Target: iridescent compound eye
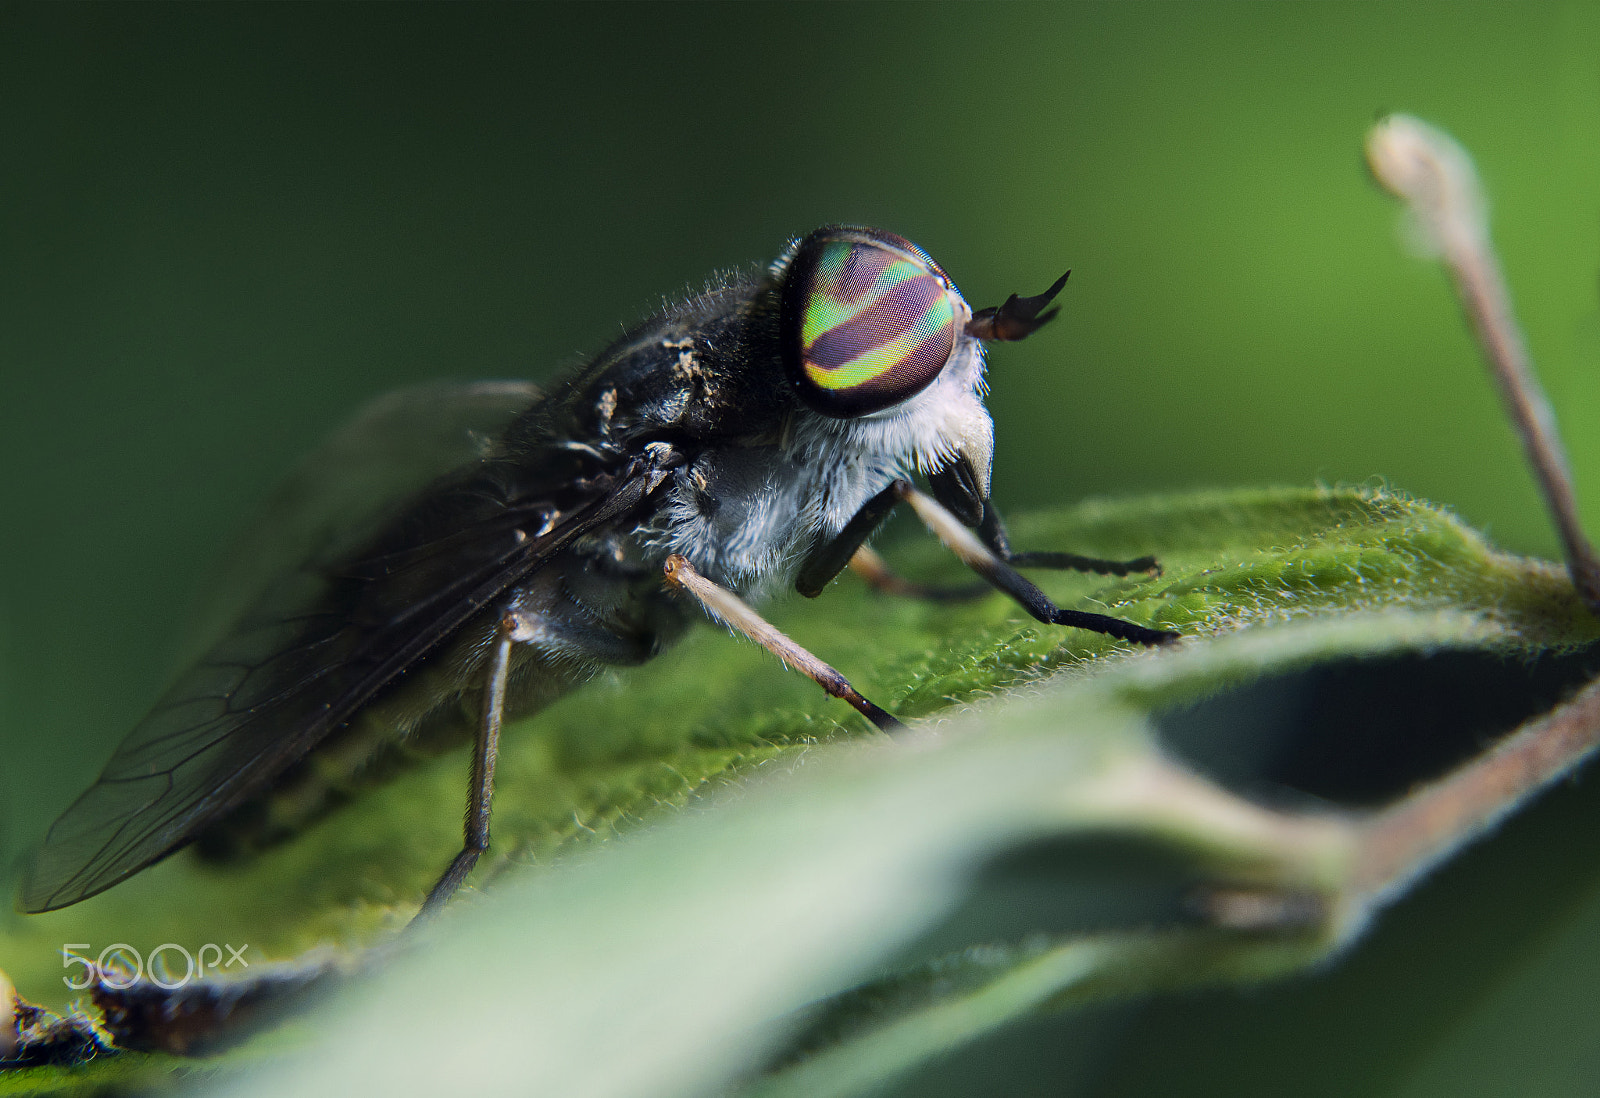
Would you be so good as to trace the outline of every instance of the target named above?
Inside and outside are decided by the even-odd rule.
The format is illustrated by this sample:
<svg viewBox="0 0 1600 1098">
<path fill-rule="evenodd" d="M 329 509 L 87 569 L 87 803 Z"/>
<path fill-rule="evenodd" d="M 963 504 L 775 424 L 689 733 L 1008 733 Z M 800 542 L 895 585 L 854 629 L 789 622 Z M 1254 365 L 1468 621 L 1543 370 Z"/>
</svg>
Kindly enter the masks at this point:
<svg viewBox="0 0 1600 1098">
<path fill-rule="evenodd" d="M 781 315 L 786 366 L 803 400 L 817 412 L 838 418 L 862 416 L 904 401 L 930 384 L 948 361 L 970 312 L 938 266 L 914 245 L 894 235 L 870 229 L 831 227 L 816 231 L 800 243 L 783 277 Z"/>
</svg>

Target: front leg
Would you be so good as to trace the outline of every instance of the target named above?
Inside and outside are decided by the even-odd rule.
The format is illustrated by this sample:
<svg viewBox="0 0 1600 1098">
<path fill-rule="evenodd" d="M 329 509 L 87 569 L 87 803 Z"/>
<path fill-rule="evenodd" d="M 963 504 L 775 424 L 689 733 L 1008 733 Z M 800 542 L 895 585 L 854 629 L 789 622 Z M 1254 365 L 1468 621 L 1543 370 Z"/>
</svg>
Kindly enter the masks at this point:
<svg viewBox="0 0 1600 1098">
<path fill-rule="evenodd" d="M 876 531 L 900 500 L 896 484 L 892 484 L 869 500 L 832 541 L 815 548 L 801 565 L 796 581 L 796 591 L 808 598 L 816 598 L 826 587 L 850 563 L 869 537 Z"/>
<path fill-rule="evenodd" d="M 929 484 L 936 502 L 964 526 L 976 528 L 980 540 L 1000 560 L 1016 566 L 1069 570 L 1119 576 L 1142 572 L 1160 575 L 1160 567 L 1153 555 L 1125 561 L 1108 560 L 1061 552 L 1013 553 L 1004 523 L 988 495 L 988 477 L 979 473 L 972 459 L 962 453 L 929 476 Z"/>
<path fill-rule="evenodd" d="M 1135 573 L 1161 574 L 1161 567 L 1153 555 L 1125 561 L 1115 561 L 1050 551 L 1017 553 L 1012 550 L 1004 523 L 991 501 L 985 500 L 982 505 L 982 516 L 977 526 L 978 538 L 1001 560 L 1016 566 L 1078 571 L 1104 575 L 1125 576 Z"/>
<path fill-rule="evenodd" d="M 1173 631 L 1153 629 L 1113 617 L 1057 607 L 1044 593 L 1007 563 L 1025 558 L 1023 554 L 1010 554 L 997 514 L 992 528 L 1005 553 L 996 550 L 973 534 L 943 504 L 915 489 L 908 481 L 898 481 L 893 487 L 899 498 L 909 503 L 928 528 L 964 563 L 1042 622 L 1081 628 L 1143 645 L 1156 646 L 1175 642 L 1181 635 Z M 1096 561 L 1067 554 L 1043 554 L 1048 557 L 1127 569 L 1113 574 L 1127 574 L 1133 564 L 1155 563 L 1151 557 L 1134 562 Z M 985 519 L 994 512 L 985 504 Z"/>
<path fill-rule="evenodd" d="M 815 598 L 847 567 L 874 589 L 889 595 L 943 602 L 969 600 L 986 594 L 989 589 L 986 585 L 956 588 L 931 587 L 908 580 L 893 572 L 877 553 L 865 545 L 866 540 L 875 532 L 900 501 L 897 485 L 892 484 L 869 500 L 834 539 L 815 548 L 802 563 L 795 585 L 798 592 L 808 598 Z"/>
<path fill-rule="evenodd" d="M 873 586 L 888 593 L 942 600 L 969 598 L 975 593 L 967 589 L 940 590 L 924 588 L 895 576 L 864 544 L 900 500 L 907 501 L 942 542 L 991 586 L 1005 592 L 1039 621 L 1090 630 L 1140 644 L 1154 646 L 1174 642 L 1181 635 L 1172 631 L 1152 629 L 1114 617 L 1057 607 L 1045 593 L 1010 566 L 1014 563 L 1123 575 L 1141 571 L 1160 572 L 1153 556 L 1124 562 L 1102 560 L 1063 553 L 1012 553 L 999 515 L 987 500 L 969 509 L 979 528 L 980 542 L 944 504 L 914 489 L 909 482 L 899 480 L 872 498 L 832 541 L 815 549 L 803 564 L 795 584 L 799 593 L 815 598 L 847 564 Z M 941 495 L 961 495 L 936 478 L 936 490 L 942 486 Z"/>
<path fill-rule="evenodd" d="M 1004 524 L 992 504 L 985 499 L 975 522 L 964 525 L 976 525 L 978 538 L 1000 560 L 1012 566 L 1075 571 L 1120 577 L 1138 573 L 1161 574 L 1161 568 L 1154 555 L 1120 561 L 1089 557 L 1071 553 L 1048 551 L 1018 553 L 1012 550 Z M 959 587 L 934 587 L 908 580 L 894 572 L 875 551 L 860 544 L 849 561 L 849 568 L 874 589 L 890 595 L 940 602 L 962 601 L 980 597 L 991 589 L 987 584 Z M 808 596 L 820 592 L 820 585 L 815 592 L 801 588 Z M 951 517 L 960 520 L 960 516 L 951 510 Z"/>
</svg>

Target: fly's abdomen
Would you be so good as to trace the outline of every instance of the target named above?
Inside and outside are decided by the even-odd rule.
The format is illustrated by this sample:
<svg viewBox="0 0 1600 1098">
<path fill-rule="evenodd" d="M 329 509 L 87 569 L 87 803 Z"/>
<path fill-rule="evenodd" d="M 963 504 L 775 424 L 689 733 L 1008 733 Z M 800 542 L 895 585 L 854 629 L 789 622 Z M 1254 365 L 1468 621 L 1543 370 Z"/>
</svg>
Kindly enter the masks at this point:
<svg viewBox="0 0 1600 1098">
<path fill-rule="evenodd" d="M 199 835 L 194 846 L 203 858 L 222 861 L 248 856 L 294 837 L 308 826 L 365 791 L 387 783 L 408 768 L 470 741 L 477 717 L 469 693 L 459 690 L 441 690 L 437 672 L 423 671 L 413 675 L 326 738 L 254 796 Z"/>
<path fill-rule="evenodd" d="M 435 655 L 387 689 L 249 799 L 197 836 L 196 849 L 206 858 L 222 861 L 247 856 L 293 837 L 331 811 L 411 767 L 469 743 L 481 723 L 486 657 L 504 612 L 516 615 L 531 639 L 514 647 L 504 713 L 509 722 L 530 716 L 606 668 L 644 663 L 680 633 L 686 624 L 681 606 L 669 599 L 651 570 L 640 569 L 628 555 L 603 544 L 604 558 L 576 554 L 549 567 L 510 591 L 497 608 L 476 618 Z"/>
</svg>

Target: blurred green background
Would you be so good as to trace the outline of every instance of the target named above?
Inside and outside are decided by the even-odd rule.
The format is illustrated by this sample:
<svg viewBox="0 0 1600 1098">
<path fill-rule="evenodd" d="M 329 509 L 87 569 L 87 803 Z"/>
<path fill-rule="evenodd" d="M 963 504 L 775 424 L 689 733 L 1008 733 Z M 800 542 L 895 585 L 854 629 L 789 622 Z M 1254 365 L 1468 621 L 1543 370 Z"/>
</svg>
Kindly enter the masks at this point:
<svg viewBox="0 0 1600 1098">
<path fill-rule="evenodd" d="M 1035 339 L 991 356 L 997 499 L 1012 510 L 1097 495 L 1232 484 L 1384 481 L 1454 506 L 1510 549 L 1553 555 L 1556 545 L 1441 273 L 1404 252 L 1394 205 L 1366 180 L 1359 141 L 1378 113 L 1406 109 L 1450 130 L 1471 149 L 1487 181 L 1498 240 L 1534 354 L 1563 422 L 1591 530 L 1600 515 L 1600 6 L 1445 5 L 446 6 L 0 6 L 0 445 L 6 474 L 0 536 L 0 856 L 24 851 L 152 700 L 171 666 L 192 587 L 283 470 L 366 397 L 424 378 L 549 377 L 714 269 L 768 261 L 790 236 L 830 220 L 875 223 L 917 240 L 949 270 L 976 307 L 1039 289 L 1071 265 L 1062 320 Z"/>
</svg>

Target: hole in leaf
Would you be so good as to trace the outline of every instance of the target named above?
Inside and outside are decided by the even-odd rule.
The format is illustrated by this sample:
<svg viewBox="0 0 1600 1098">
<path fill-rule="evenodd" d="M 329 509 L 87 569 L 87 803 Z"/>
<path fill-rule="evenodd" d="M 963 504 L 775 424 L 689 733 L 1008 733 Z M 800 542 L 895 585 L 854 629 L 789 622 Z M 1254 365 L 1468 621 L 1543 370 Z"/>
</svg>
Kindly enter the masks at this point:
<svg viewBox="0 0 1600 1098">
<path fill-rule="evenodd" d="M 1163 741 L 1179 758 L 1220 783 L 1258 799 L 1282 802 L 1310 797 L 1356 807 L 1376 807 L 1455 767 L 1525 721 L 1547 711 L 1600 672 L 1600 646 L 1569 653 L 1545 655 L 1527 662 L 1484 651 L 1452 651 L 1332 662 L 1259 680 L 1154 716 Z"/>
</svg>

